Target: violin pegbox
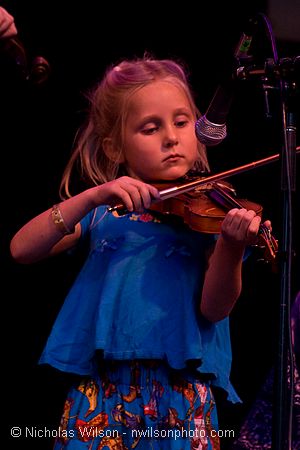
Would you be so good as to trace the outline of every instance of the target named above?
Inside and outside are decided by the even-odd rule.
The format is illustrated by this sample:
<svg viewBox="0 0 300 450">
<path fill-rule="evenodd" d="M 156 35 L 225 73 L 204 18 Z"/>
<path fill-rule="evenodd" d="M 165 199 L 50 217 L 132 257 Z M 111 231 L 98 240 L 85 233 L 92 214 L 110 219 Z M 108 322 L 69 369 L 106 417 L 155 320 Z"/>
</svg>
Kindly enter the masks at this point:
<svg viewBox="0 0 300 450">
<path fill-rule="evenodd" d="M 270 229 L 264 224 L 261 224 L 259 230 L 257 238 L 257 243 L 252 246 L 252 247 L 256 248 L 264 254 L 261 257 L 257 259 L 259 261 L 272 264 L 272 268 L 274 272 L 278 272 L 278 242 L 272 234 Z"/>
</svg>

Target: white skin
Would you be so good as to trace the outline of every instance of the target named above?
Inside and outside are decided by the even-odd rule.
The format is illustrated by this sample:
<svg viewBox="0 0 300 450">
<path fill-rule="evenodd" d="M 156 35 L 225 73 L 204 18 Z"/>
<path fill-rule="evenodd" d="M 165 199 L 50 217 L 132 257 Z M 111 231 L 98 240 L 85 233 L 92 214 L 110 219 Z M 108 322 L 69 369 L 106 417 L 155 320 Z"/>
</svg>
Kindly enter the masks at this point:
<svg viewBox="0 0 300 450">
<path fill-rule="evenodd" d="M 129 175 L 86 190 L 60 204 L 61 213 L 67 226 L 71 228 L 76 225 L 75 231 L 72 235 L 62 236 L 62 232 L 53 223 L 49 209 L 33 219 L 21 228 L 11 241 L 11 254 L 17 261 L 25 264 L 34 262 L 74 246 L 80 237 L 81 230 L 79 222 L 90 210 L 100 205 L 113 205 L 121 203 L 130 211 L 149 208 L 152 201 L 159 199 L 159 191 L 149 183 L 156 180 L 172 180 L 183 176 L 193 165 L 197 157 L 197 142 L 194 130 L 195 118 L 184 91 L 169 81 L 161 80 L 147 85 L 133 94 L 129 103 L 122 159 Z M 246 246 L 254 242 L 261 220 L 254 211 L 243 209 L 231 209 L 223 220 L 221 232 L 209 261 L 204 283 L 200 308 L 203 315 L 210 321 L 220 321 L 229 314 L 241 292 L 241 270 L 244 251 Z M 111 152 L 112 142 L 108 137 L 104 143 L 107 153 Z"/>
<path fill-rule="evenodd" d="M 13 37 L 17 35 L 17 30 L 15 25 L 13 16 L 6 11 L 3 7 L 0 7 L 0 38 L 9 38 Z"/>
<path fill-rule="evenodd" d="M 129 103 L 127 125 L 125 135 L 125 148 L 124 157 L 128 175 L 145 181 L 166 180 L 173 180 L 184 175 L 193 167 L 198 155 L 196 136 L 194 130 L 195 118 L 185 94 L 182 89 L 167 81 L 157 81 L 136 92 Z"/>
</svg>

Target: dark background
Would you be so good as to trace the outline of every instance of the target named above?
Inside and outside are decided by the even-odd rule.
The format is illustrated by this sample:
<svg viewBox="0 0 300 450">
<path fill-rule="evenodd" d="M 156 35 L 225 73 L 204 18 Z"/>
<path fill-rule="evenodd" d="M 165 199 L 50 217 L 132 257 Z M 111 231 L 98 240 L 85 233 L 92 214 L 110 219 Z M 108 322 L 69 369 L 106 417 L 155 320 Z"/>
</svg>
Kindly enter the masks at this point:
<svg viewBox="0 0 300 450">
<path fill-rule="evenodd" d="M 296 0 L 287 2 L 263 1 L 243 2 L 211 2 L 212 6 L 189 2 L 182 4 L 163 2 L 115 4 L 85 0 L 77 5 L 45 0 L 2 2 L 2 6 L 14 15 L 20 39 L 24 46 L 29 70 L 35 57 L 44 56 L 51 68 L 50 77 L 40 86 L 23 79 L 14 63 L 2 55 L 0 79 L 1 105 L 0 111 L 1 147 L 1 236 L 3 279 L 2 307 L 3 311 L 2 329 L 7 326 L 2 338 L 2 367 L 5 377 L 2 388 L 7 399 L 2 405 L 9 428 L 13 426 L 54 429 L 58 424 L 70 377 L 46 367 L 37 366 L 37 362 L 57 313 L 82 261 L 78 258 L 64 255 L 29 266 L 18 265 L 10 260 L 8 248 L 11 236 L 29 219 L 58 201 L 58 187 L 64 166 L 69 157 L 76 130 L 84 119 L 87 105 L 84 94 L 101 77 L 106 66 L 123 58 L 142 56 L 145 50 L 160 58 L 170 57 L 183 60 L 189 69 L 198 107 L 204 113 L 218 85 L 231 70 L 233 52 L 249 18 L 259 12 L 265 13 L 273 25 L 279 57 L 300 55 L 300 8 Z M 236 434 L 274 362 L 277 349 L 278 317 L 280 294 L 280 273 L 274 273 L 270 267 L 250 257 L 244 265 L 244 291 L 231 317 L 233 356 L 232 381 L 243 401 L 242 405 L 229 405 L 218 392 L 221 428 L 234 429 Z M 228 137 L 218 146 L 207 149 L 212 171 L 218 172 L 278 153 L 282 144 L 279 99 L 275 89 L 270 100 L 272 119 L 266 119 L 261 82 L 240 82 L 228 119 Z M 282 210 L 279 162 L 236 176 L 231 179 L 240 196 L 264 205 L 264 217 L 272 220 L 274 236 L 281 237 Z M 251 49 L 256 62 L 260 63 L 273 56 L 266 30 L 261 19 Z M 7 448 L 51 449 L 51 439 L 9 439 L 9 430 L 4 429 L 8 441 Z M 294 194 L 294 251 L 299 247 L 299 195 Z M 292 298 L 299 289 L 299 256 L 293 259 Z M 224 439 L 222 449 L 229 448 L 231 442 Z"/>
</svg>

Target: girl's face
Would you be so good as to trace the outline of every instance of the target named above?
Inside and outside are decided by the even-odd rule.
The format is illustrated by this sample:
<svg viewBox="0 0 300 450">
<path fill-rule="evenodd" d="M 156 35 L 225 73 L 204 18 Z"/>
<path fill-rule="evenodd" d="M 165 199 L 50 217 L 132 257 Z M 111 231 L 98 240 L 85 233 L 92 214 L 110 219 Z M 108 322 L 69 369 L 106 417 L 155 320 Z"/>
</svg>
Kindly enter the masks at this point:
<svg viewBox="0 0 300 450">
<path fill-rule="evenodd" d="M 145 181 L 172 180 L 185 175 L 193 166 L 198 157 L 197 142 L 194 128 L 195 118 L 187 97 L 183 89 L 169 81 L 165 80 L 151 83 L 134 93 L 129 102 L 127 119 L 124 140 L 124 158 L 128 175 Z"/>
</svg>

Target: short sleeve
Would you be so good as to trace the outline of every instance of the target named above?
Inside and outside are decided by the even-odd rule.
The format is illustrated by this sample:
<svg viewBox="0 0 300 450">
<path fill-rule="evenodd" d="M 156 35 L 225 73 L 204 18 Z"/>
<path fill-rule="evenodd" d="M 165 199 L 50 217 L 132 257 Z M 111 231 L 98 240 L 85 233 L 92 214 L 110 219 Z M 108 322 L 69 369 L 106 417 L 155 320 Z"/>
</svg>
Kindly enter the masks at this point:
<svg viewBox="0 0 300 450">
<path fill-rule="evenodd" d="M 80 222 L 81 228 L 81 239 L 85 239 L 86 237 L 89 233 L 92 227 L 96 225 L 96 223 L 102 219 L 106 213 L 107 209 L 106 206 L 101 206 L 92 210 L 85 216 L 83 218 Z"/>
</svg>

